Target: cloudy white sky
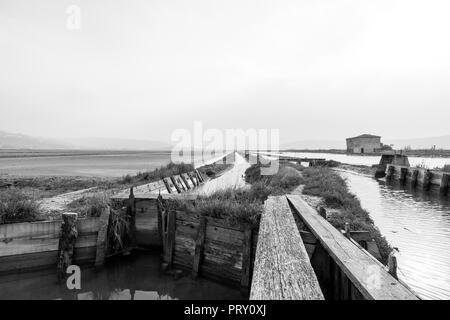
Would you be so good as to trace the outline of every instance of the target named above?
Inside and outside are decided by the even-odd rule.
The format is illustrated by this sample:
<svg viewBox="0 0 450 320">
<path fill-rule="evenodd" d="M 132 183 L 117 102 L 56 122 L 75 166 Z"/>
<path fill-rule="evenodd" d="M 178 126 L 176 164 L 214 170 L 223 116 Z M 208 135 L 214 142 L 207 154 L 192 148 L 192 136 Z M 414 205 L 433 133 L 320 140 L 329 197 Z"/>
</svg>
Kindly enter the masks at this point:
<svg viewBox="0 0 450 320">
<path fill-rule="evenodd" d="M 195 120 L 202 120 L 206 128 L 279 128 L 282 142 L 309 139 L 341 139 L 363 133 L 372 133 L 391 138 L 404 138 L 450 134 L 450 44 L 448 33 L 450 29 L 450 1 L 379 0 L 372 1 L 202 0 L 115 1 L 85 0 L 0 0 L 0 130 L 50 137 L 117 137 L 168 141 L 173 130 L 179 128 L 191 129 Z M 81 7 L 81 30 L 70 30 L 66 27 L 67 7 L 72 4 Z"/>
</svg>

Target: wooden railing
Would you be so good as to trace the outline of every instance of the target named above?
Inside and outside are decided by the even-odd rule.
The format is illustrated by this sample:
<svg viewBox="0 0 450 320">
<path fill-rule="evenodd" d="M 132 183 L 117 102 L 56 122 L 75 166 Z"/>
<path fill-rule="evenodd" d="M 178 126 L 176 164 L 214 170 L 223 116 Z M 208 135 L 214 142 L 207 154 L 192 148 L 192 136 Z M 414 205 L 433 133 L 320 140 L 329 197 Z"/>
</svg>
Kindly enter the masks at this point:
<svg viewBox="0 0 450 320">
<path fill-rule="evenodd" d="M 390 274 L 385 268 L 365 251 L 345 236 L 312 208 L 299 195 L 288 195 L 287 197 L 294 213 L 298 215 L 308 229 L 317 239 L 317 243 L 311 258 L 311 263 L 314 269 L 326 299 L 347 300 L 367 299 L 372 300 L 406 300 L 417 299 L 416 295 L 407 287 Z"/>
</svg>

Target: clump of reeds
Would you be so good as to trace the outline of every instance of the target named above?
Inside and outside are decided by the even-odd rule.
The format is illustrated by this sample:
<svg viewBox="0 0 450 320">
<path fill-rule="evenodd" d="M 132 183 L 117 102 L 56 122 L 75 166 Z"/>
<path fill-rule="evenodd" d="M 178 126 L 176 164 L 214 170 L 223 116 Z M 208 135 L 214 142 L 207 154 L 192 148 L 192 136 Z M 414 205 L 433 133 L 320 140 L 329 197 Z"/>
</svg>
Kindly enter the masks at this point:
<svg viewBox="0 0 450 320">
<path fill-rule="evenodd" d="M 139 172 L 135 175 L 126 175 L 121 179 L 121 183 L 125 184 L 129 184 L 141 182 L 151 182 L 159 180 L 163 178 L 168 177 L 175 175 L 179 175 L 179 174 L 192 171 L 194 168 L 192 164 L 176 163 L 170 162 L 169 164 L 156 169 L 152 171 Z"/>
<path fill-rule="evenodd" d="M 11 188 L 0 192 L 0 224 L 11 223 L 25 222 L 29 222 L 39 220 L 39 217 L 42 213 L 40 206 L 36 199 L 29 194 L 22 191 L 22 190 L 15 188 Z"/>
<path fill-rule="evenodd" d="M 69 208 L 73 211 L 78 213 L 80 217 L 99 217 L 104 209 L 111 205 L 110 200 L 105 193 L 98 192 L 88 195 L 84 196 L 69 203 L 67 206 Z"/>
</svg>

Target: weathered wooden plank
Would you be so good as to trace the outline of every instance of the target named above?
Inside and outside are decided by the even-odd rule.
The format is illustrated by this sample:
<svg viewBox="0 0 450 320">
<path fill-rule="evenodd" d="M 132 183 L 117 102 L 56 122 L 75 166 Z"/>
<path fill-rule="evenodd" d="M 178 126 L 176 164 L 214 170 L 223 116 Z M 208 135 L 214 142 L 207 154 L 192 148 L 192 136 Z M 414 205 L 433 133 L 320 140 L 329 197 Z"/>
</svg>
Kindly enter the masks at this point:
<svg viewBox="0 0 450 320">
<path fill-rule="evenodd" d="M 250 300 L 308 300 L 312 299 L 317 300 L 322 300 L 323 296 L 299 232 L 295 224 L 294 218 L 289 207 L 286 197 L 269 197 L 264 204 L 264 210 L 261 218 L 255 263 L 251 288 Z"/>
<path fill-rule="evenodd" d="M 206 218 L 201 216 L 198 231 L 195 244 L 195 250 L 193 264 L 192 269 L 192 273 L 193 277 L 197 277 L 199 273 L 203 252 L 206 234 Z"/>
<path fill-rule="evenodd" d="M 25 237 L 36 237 L 45 236 L 50 237 L 51 235 L 58 236 L 60 231 L 61 220 L 57 220 L 55 221 L 48 221 L 40 222 L 24 223 L 4 224 L 0 225 L 0 242 L 8 242 L 9 239 Z M 1 249 L 0 252 L 1 255 Z"/>
<path fill-rule="evenodd" d="M 288 199 L 299 215 L 327 252 L 350 280 L 366 299 L 377 299 L 384 300 L 397 299 L 399 300 L 418 299 L 414 294 L 389 274 L 369 257 L 352 243 L 335 228 L 325 220 L 320 217 L 317 212 L 313 209 L 298 195 L 287 195 Z M 373 287 L 374 276 L 379 285 Z"/>
<path fill-rule="evenodd" d="M 95 266 L 99 267 L 104 265 L 107 250 L 108 236 L 108 227 L 110 215 L 110 208 L 108 207 L 103 209 L 100 216 L 100 225 L 97 236 Z"/>
<path fill-rule="evenodd" d="M 165 261 L 171 266 L 173 262 L 173 257 L 175 241 L 176 223 L 176 211 L 170 210 L 167 214 L 167 238 L 166 243 L 167 247 L 165 251 Z"/>
</svg>

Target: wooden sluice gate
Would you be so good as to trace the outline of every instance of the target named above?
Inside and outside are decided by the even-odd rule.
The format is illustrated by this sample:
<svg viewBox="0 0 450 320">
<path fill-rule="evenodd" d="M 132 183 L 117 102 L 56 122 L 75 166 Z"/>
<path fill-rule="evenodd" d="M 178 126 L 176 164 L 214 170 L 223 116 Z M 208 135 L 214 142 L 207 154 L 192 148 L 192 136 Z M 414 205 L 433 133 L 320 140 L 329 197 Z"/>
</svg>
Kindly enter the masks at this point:
<svg viewBox="0 0 450 320">
<path fill-rule="evenodd" d="M 386 181 L 391 182 L 398 182 L 402 185 L 410 184 L 414 188 L 418 187 L 426 191 L 431 190 L 439 191 L 443 195 L 448 195 L 450 186 L 450 172 L 446 172 L 438 170 L 433 170 L 422 168 L 413 167 L 401 165 L 387 164 L 386 167 Z"/>
</svg>

